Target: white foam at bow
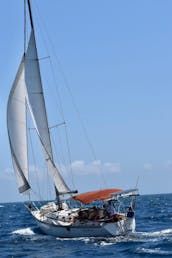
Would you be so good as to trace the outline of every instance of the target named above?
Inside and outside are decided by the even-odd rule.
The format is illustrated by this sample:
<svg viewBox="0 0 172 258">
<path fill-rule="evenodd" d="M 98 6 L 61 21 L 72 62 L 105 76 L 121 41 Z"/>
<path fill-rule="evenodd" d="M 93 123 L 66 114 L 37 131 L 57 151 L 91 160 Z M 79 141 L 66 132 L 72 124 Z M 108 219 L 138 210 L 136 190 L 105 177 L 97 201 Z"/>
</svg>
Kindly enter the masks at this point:
<svg viewBox="0 0 172 258">
<path fill-rule="evenodd" d="M 12 234 L 26 235 L 34 235 L 35 233 L 30 229 L 32 228 L 23 228 L 25 229 L 21 229 L 13 231 Z"/>
</svg>

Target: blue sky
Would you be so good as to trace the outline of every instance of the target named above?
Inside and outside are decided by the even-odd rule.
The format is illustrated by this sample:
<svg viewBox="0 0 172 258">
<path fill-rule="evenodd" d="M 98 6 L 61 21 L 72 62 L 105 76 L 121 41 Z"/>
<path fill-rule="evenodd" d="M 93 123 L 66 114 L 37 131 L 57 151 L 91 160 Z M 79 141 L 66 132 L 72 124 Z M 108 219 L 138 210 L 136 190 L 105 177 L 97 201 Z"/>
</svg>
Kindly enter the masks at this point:
<svg viewBox="0 0 172 258">
<path fill-rule="evenodd" d="M 67 121 L 71 126 L 70 132 L 71 154 L 75 185 L 80 192 L 103 187 L 114 187 L 126 189 L 134 187 L 139 176 L 139 182 L 138 186 L 141 194 L 161 193 L 172 193 L 171 183 L 172 179 L 172 61 L 172 18 L 171 13 L 172 1 L 154 0 L 137 1 L 93 0 L 57 0 L 34 0 L 33 5 L 33 11 L 36 17 L 35 23 L 40 57 L 47 56 L 46 48 L 43 44 L 50 39 L 53 44 L 53 51 L 60 62 L 61 66 L 56 62 L 55 67 L 65 115 Z M 0 73 L 0 115 L 1 119 L 0 128 L 0 202 L 20 200 L 13 173 L 6 127 L 6 106 L 9 92 L 17 70 L 23 51 L 23 2 L 18 0 L 13 1 L 7 0 L 1 0 L 0 17 L 1 44 Z M 84 138 L 84 134 L 73 107 L 63 79 L 62 68 L 85 127 L 96 154 L 96 162 Z M 50 125 L 55 124 L 62 121 L 55 115 L 52 97 L 48 97 L 51 90 L 45 82 L 45 93 L 47 100 Z M 40 31 L 48 31 L 47 38 L 42 37 L 42 45 Z M 104 176 L 99 176 L 97 170 L 101 166 Z M 46 72 L 46 63 L 42 63 L 42 71 Z M 40 27 L 36 25 L 39 21 Z"/>
</svg>

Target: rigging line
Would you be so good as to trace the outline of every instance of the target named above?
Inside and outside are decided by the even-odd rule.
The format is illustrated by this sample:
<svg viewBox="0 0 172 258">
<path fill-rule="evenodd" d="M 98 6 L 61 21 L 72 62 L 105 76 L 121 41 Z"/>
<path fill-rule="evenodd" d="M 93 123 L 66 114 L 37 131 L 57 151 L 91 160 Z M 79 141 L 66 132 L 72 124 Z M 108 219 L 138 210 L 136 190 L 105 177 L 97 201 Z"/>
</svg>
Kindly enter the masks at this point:
<svg viewBox="0 0 172 258">
<path fill-rule="evenodd" d="M 138 186 L 139 180 L 139 176 L 138 175 L 135 187 L 136 189 Z"/>
<path fill-rule="evenodd" d="M 26 0 L 24 0 L 24 56 L 26 52 Z"/>
<path fill-rule="evenodd" d="M 65 123 L 65 132 L 67 144 L 67 149 L 69 156 L 70 167 L 71 173 L 71 178 L 72 184 L 75 190 L 75 188 L 76 188 L 74 183 L 74 179 L 72 167 L 71 152 L 69 146 L 69 139 L 67 131 L 67 127 Z"/>
<path fill-rule="evenodd" d="M 63 171 L 62 167 L 61 169 L 61 164 L 65 164 L 65 160 L 64 156 L 66 155 L 63 155 L 62 148 L 63 145 L 61 141 L 61 137 L 58 137 L 58 143 L 56 140 L 56 144 L 54 138 L 53 136 L 51 137 L 55 152 L 56 156 L 56 161 L 57 159 L 59 169 Z M 59 151 L 61 152 L 57 151 L 57 147 L 55 146 L 59 146 L 61 151 Z M 58 154 L 59 152 L 59 156 Z M 51 134 L 52 136 L 52 133 Z"/>
<path fill-rule="evenodd" d="M 70 94 L 71 100 L 72 98 L 72 103 L 78 116 L 80 123 L 84 133 L 87 140 L 87 142 L 92 152 L 92 153 L 94 160 L 97 160 L 95 152 L 87 133 L 85 126 L 82 121 L 79 111 L 76 105 L 71 91 L 68 84 L 65 76 L 61 68 L 61 72 L 63 75 L 63 79 L 65 83 L 65 85 L 68 90 Z M 55 74 L 53 67 L 52 61 L 51 58 L 49 60 L 52 72 L 56 87 L 57 96 L 58 96 L 61 109 L 61 113 L 63 120 L 64 118 L 64 114 L 62 106 L 62 103 L 60 95 L 58 88 L 58 86 Z M 71 155 L 69 146 L 69 140 L 68 136 L 67 127 L 65 123 L 65 130 L 67 145 L 69 155 L 70 163 L 72 166 Z M 71 165 L 72 176 L 73 178 L 73 174 L 72 167 Z M 56 55 L 56 60 L 57 58 L 59 65 L 60 63 L 58 59 Z M 104 182 L 105 184 L 105 179 Z"/>
<path fill-rule="evenodd" d="M 89 137 L 84 123 L 82 119 L 78 108 L 75 102 L 71 89 L 70 89 L 68 81 L 62 69 L 61 64 L 56 55 L 57 62 L 58 60 L 58 65 L 60 66 L 61 72 L 62 73 L 64 82 L 67 89 L 71 98 L 72 102 L 73 105 L 82 129 L 86 139 L 89 147 L 92 153 L 93 159 L 96 160 L 97 160 L 97 157 L 92 143 Z M 105 177 L 103 171 L 103 169 L 102 162 L 99 168 L 100 173 L 103 181 L 103 183 L 105 186 L 107 185 Z M 50 60 L 51 68 L 54 75 L 55 80 L 56 79 L 51 59 Z M 68 142 L 68 137 L 66 134 L 67 140 Z M 66 129 L 66 133 L 67 135 L 67 127 Z M 56 86 L 58 86 L 57 83 Z M 56 80 L 55 81 L 56 83 Z"/>
<path fill-rule="evenodd" d="M 56 158 L 58 165 L 59 170 L 63 172 L 62 164 L 64 163 L 65 165 L 65 160 L 64 156 L 62 152 L 62 147 L 59 155 L 56 153 L 58 153 L 56 145 L 53 137 L 52 136 L 52 141 L 56 157 Z M 59 144 L 61 146 L 62 145 L 61 142 L 61 140 Z"/>
<path fill-rule="evenodd" d="M 51 56 L 47 56 L 43 57 L 36 59 L 39 61 L 47 59 L 51 58 L 49 57 Z"/>
<path fill-rule="evenodd" d="M 36 159 L 34 153 L 33 145 L 32 140 L 30 129 L 28 129 L 29 133 L 29 137 L 31 148 L 33 160 L 34 166 L 34 170 L 36 175 L 36 179 L 38 188 L 38 193 L 40 200 L 41 198 L 41 192 L 39 183 L 38 172 L 36 168 L 37 168 Z"/>
<path fill-rule="evenodd" d="M 43 199 L 37 192 L 32 189 L 31 188 L 32 193 L 37 197 L 39 198 L 39 199 L 38 203 L 41 204 L 41 202 Z M 31 201 L 31 200 L 30 199 L 30 201 Z"/>
<path fill-rule="evenodd" d="M 57 124 L 53 126 L 48 127 L 50 130 L 58 127 L 66 124 L 67 123 L 64 122 Z M 34 127 L 30 127 L 27 129 L 32 130 L 36 130 L 36 128 Z"/>
<path fill-rule="evenodd" d="M 78 117 L 78 119 L 79 121 L 84 134 L 87 141 L 87 143 L 92 153 L 93 159 L 96 160 L 97 160 L 97 156 L 96 155 L 95 150 L 91 141 L 89 137 L 84 123 L 81 117 L 81 115 L 74 99 L 71 89 L 70 89 L 68 81 L 64 73 L 60 62 L 56 55 L 55 51 L 54 51 L 56 59 L 57 59 L 58 66 L 59 66 L 63 77 L 64 83 L 68 91 L 72 101 L 73 106 Z M 104 186 L 105 185 L 107 185 L 103 172 L 103 168 L 101 164 L 100 171 L 102 178 Z M 50 58 L 51 66 L 53 68 L 51 59 Z"/>
<path fill-rule="evenodd" d="M 62 70 L 60 71 L 63 73 L 63 77 L 65 84 L 66 88 L 68 89 L 70 96 L 72 100 L 72 103 L 74 107 L 76 113 L 78 117 L 79 123 L 80 121 L 81 127 L 82 129 L 86 139 L 89 147 L 92 153 L 93 159 L 96 160 L 97 160 L 96 154 L 93 146 L 88 135 L 85 125 L 82 119 L 78 108 L 74 100 L 74 98 L 65 75 Z M 70 160 L 71 168 L 72 169 L 71 155 L 69 145 L 69 140 L 67 131 L 67 127 L 65 123 L 65 129 L 67 144 L 69 155 Z M 105 186 L 107 185 L 105 177 L 103 171 L 103 169 L 102 162 L 99 168 L 100 173 L 102 178 L 103 183 Z M 50 58 L 50 63 L 55 82 L 56 82 L 55 74 L 54 71 L 51 59 Z M 57 87 L 56 91 L 57 90 L 59 97 L 61 103 L 60 95 Z M 63 109 L 62 110 L 62 115 L 64 119 Z M 57 82 L 56 85 L 58 88 Z M 61 104 L 61 108 L 62 108 L 62 104 L 60 103 Z M 72 176 L 73 178 L 73 174 L 72 172 Z M 57 56 L 56 59 L 58 60 Z"/>
<path fill-rule="evenodd" d="M 49 127 L 49 129 L 57 128 L 58 127 L 66 124 L 65 120 L 64 122 L 62 122 L 53 126 Z"/>
<path fill-rule="evenodd" d="M 82 129 L 88 144 L 92 153 L 92 155 L 95 161 L 96 160 L 97 160 L 96 154 L 93 146 L 89 137 L 84 123 L 81 117 L 81 115 L 75 101 L 70 87 L 67 79 L 64 72 L 63 71 L 62 66 L 54 50 L 55 55 L 57 62 L 59 68 L 63 78 L 64 84 L 66 87 L 68 91 L 71 98 L 74 109 L 78 117 L 79 123 L 80 121 L 81 127 Z M 53 68 L 53 67 L 51 59 L 50 59 L 52 70 Z M 53 50 L 54 49 L 53 45 L 51 44 L 52 45 Z M 51 42 L 50 40 L 50 44 Z"/>
<path fill-rule="evenodd" d="M 45 174 L 46 179 L 47 183 L 46 181 L 47 184 L 45 185 L 46 189 L 46 196 L 48 201 L 48 199 L 52 199 L 55 198 L 51 196 L 53 195 L 51 190 L 53 189 L 51 188 L 55 189 L 55 187 L 51 187 L 51 181 L 49 176 L 48 167 L 46 160 L 44 158 Z"/>
<path fill-rule="evenodd" d="M 55 144 L 54 137 L 50 138 L 52 139 L 53 145 L 56 153 L 56 157 L 59 158 L 59 167 L 60 165 L 60 159 L 62 162 L 61 164 L 65 166 L 66 163 L 67 165 L 66 159 L 65 161 L 65 156 L 62 151 L 62 146 L 63 146 L 61 139 L 63 137 L 58 137 L 59 141 L 59 145 L 61 146 L 60 149 L 61 151 L 60 151 L 58 156 L 57 151 L 56 145 L 58 144 Z M 69 165 L 70 164 L 69 168 L 70 170 L 71 181 L 73 189 L 76 188 L 74 182 L 73 173 L 71 171 L 71 161 L 68 160 L 69 163 L 70 161 Z M 61 169 L 60 167 L 61 171 L 65 170 L 61 167 Z M 71 151 L 69 150 L 71 149 L 67 149 L 67 152 Z M 65 139 L 67 138 L 65 134 Z M 66 144 L 67 146 L 67 143 Z M 69 154 L 68 155 L 69 157 Z"/>
<path fill-rule="evenodd" d="M 74 179 L 72 167 L 72 162 L 71 155 L 70 146 L 68 134 L 67 127 L 66 123 L 65 122 L 64 126 L 66 141 L 68 155 L 69 159 L 70 169 L 71 178 L 72 182 L 72 185 L 75 189 Z M 58 86 L 55 74 L 55 70 L 54 72 L 52 61 L 51 58 L 49 59 L 51 70 L 53 77 L 56 87 L 55 90 L 56 88 L 56 93 L 59 100 L 59 104 L 61 115 L 63 120 L 65 121 L 65 119 L 63 109 L 62 103 L 60 95 Z"/>
</svg>

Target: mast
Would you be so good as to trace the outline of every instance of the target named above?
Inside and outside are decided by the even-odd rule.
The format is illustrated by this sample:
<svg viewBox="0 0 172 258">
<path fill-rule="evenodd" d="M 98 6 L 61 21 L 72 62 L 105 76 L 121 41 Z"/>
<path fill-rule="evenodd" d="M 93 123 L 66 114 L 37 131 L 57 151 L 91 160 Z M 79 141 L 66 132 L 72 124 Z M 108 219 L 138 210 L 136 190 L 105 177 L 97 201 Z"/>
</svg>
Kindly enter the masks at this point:
<svg viewBox="0 0 172 258">
<path fill-rule="evenodd" d="M 28 47 L 26 52 L 25 67 L 25 79 L 27 91 L 27 100 L 30 111 L 34 125 L 44 151 L 45 159 L 49 171 L 51 175 L 54 182 L 55 191 L 56 195 L 56 199 L 60 208 L 60 196 L 64 194 L 69 194 L 73 193 L 66 184 L 64 180 L 56 166 L 53 157 L 53 153 L 50 133 L 49 128 L 45 102 L 42 84 L 41 77 L 39 62 L 38 53 L 36 44 L 34 26 L 32 13 L 30 0 L 27 0 L 29 14 L 31 27 L 31 34 Z"/>
<path fill-rule="evenodd" d="M 24 56 L 25 58 L 26 50 L 26 0 L 24 0 Z"/>
<path fill-rule="evenodd" d="M 32 14 L 31 7 L 30 0 L 27 0 L 29 12 L 30 19 L 31 27 L 33 30 L 34 32 L 34 27 Z"/>
<path fill-rule="evenodd" d="M 34 26 L 32 13 L 31 4 L 30 0 L 27 0 L 29 15 L 30 19 L 30 23 L 33 35 L 35 42 L 36 53 L 37 51 L 38 53 L 37 49 L 35 37 L 35 31 Z M 55 184 L 54 185 L 55 193 L 56 197 L 56 201 L 57 201 L 59 207 L 61 206 L 60 203 L 60 194 Z M 45 149 L 47 155 L 48 153 L 48 159 L 51 159 L 54 167 L 55 167 L 54 161 L 53 158 L 53 154 L 51 150 L 51 154 L 47 152 L 46 147 Z M 39 133 L 38 133 L 40 140 L 43 146 L 45 147 L 44 143 L 40 137 Z M 49 136 L 50 139 L 50 135 L 49 128 L 47 128 Z M 47 125 L 48 127 L 48 124 L 47 115 L 45 114 L 46 115 Z M 50 149 L 52 149 L 51 144 L 51 139 L 50 142 Z M 39 67 L 39 59 L 37 59 L 38 65 Z M 43 98 L 44 105 L 45 105 L 45 101 L 43 96 Z M 43 89 L 41 90 L 42 94 L 43 95 Z M 41 77 L 40 75 L 40 79 L 41 81 Z M 40 74 L 40 69 L 39 72 Z M 46 109 L 45 112 L 46 114 Z M 42 86 L 42 83 L 41 84 Z"/>
<path fill-rule="evenodd" d="M 34 38 L 35 36 L 34 26 L 32 13 L 30 0 L 27 0 L 29 14 L 30 20 L 31 28 L 33 32 Z M 59 207 L 60 207 L 60 202 L 59 193 L 55 185 L 54 183 L 54 185 L 56 197 L 57 202 Z M 36 47 L 36 44 L 35 45 Z"/>
</svg>

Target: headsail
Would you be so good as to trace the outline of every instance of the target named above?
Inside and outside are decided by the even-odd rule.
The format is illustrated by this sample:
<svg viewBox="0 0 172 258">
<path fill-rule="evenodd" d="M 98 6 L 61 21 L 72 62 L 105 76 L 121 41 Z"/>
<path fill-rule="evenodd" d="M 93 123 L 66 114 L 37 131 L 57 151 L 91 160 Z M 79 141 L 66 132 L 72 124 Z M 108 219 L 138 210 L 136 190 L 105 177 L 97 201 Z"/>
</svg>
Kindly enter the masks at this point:
<svg viewBox="0 0 172 258">
<path fill-rule="evenodd" d="M 12 87 L 8 101 L 7 114 L 7 120 L 8 132 L 10 144 L 13 163 L 14 168 L 17 178 L 20 193 L 24 193 L 30 188 L 28 180 L 28 172 L 27 149 L 27 139 L 26 116 L 26 89 L 25 85 L 24 64 L 24 58 L 22 58 L 15 80 Z"/>
</svg>

